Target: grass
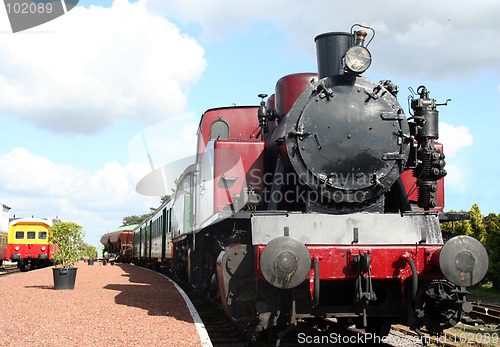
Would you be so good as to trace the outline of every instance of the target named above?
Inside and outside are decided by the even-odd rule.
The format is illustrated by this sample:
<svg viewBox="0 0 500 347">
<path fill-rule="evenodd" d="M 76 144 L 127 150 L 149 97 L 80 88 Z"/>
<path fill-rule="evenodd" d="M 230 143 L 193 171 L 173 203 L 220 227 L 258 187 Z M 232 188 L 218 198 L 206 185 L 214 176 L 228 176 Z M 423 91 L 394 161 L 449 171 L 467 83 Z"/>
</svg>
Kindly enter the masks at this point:
<svg viewBox="0 0 500 347">
<path fill-rule="evenodd" d="M 494 302 L 492 303 L 500 304 L 500 291 L 493 289 L 492 286 L 491 282 L 487 282 L 485 283 L 481 283 L 473 287 L 467 288 L 468 291 L 478 300 L 484 299 L 484 301 Z"/>
<path fill-rule="evenodd" d="M 500 341 L 500 337 L 498 333 L 498 328 L 495 326 L 471 326 L 460 323 L 458 325 L 452 328 L 445 330 L 444 337 L 440 336 L 442 341 L 462 346 L 478 345 L 483 346 L 497 346 Z"/>
</svg>

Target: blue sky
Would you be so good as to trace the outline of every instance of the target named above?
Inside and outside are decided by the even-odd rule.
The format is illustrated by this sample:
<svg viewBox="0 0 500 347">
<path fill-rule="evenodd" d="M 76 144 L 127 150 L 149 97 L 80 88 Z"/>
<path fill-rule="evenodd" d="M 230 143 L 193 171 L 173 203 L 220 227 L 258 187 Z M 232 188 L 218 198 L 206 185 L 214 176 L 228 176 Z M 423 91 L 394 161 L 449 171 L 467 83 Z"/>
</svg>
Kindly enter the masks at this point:
<svg viewBox="0 0 500 347">
<path fill-rule="evenodd" d="M 425 84 L 439 103 L 452 98 L 448 106 L 440 108 L 440 132 L 447 156 L 446 209 L 468 209 L 477 202 L 483 214 L 500 212 L 497 201 L 500 191 L 497 181 L 500 171 L 496 150 L 500 144 L 500 69 L 495 63 L 500 61 L 498 41 L 500 4 L 496 1 L 457 2 L 453 1 L 420 1 L 417 12 L 413 1 L 358 1 L 356 7 L 340 1 L 251 1 L 138 0 L 94 1 L 86 0 L 58 19 L 13 35 L 4 8 L 0 8 L 0 121 L 2 132 L 0 143 L 0 201 L 12 207 L 11 216 L 55 216 L 81 224 L 87 232 L 86 242 L 96 245 L 101 235 L 119 226 L 124 216 L 144 213 L 158 204 L 159 198 L 140 196 L 135 190 L 135 184 L 147 172 L 146 159 L 134 139 L 153 136 L 159 149 L 151 149 L 156 165 L 162 165 L 193 153 L 197 121 L 206 109 L 222 106 L 259 104 L 258 93 L 272 94 L 277 79 L 292 72 L 316 72 L 314 36 L 327 31 L 349 31 L 352 24 L 363 23 L 373 27 L 377 33 L 370 47 L 374 62 L 364 76 L 375 80 L 390 79 L 400 86 L 399 100 L 405 110 L 408 88 Z"/>
</svg>

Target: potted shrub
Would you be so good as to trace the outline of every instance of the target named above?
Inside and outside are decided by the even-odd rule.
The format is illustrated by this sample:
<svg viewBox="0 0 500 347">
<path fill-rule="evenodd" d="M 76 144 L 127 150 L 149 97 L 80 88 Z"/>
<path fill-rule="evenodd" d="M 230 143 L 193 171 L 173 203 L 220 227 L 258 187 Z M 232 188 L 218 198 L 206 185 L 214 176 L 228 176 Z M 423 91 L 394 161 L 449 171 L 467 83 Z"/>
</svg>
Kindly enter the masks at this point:
<svg viewBox="0 0 500 347">
<path fill-rule="evenodd" d="M 53 244 L 54 246 L 52 257 L 55 267 L 53 268 L 54 286 L 55 289 L 74 289 L 74 285 L 76 277 L 76 270 L 73 266 L 78 260 L 80 256 L 80 250 L 83 245 L 83 238 L 85 234 L 80 225 L 72 222 L 57 222 L 49 230 L 49 243 Z"/>
<path fill-rule="evenodd" d="M 93 246 L 87 246 L 85 250 L 85 255 L 88 256 L 88 265 L 93 265 L 96 255 L 96 248 Z"/>
</svg>

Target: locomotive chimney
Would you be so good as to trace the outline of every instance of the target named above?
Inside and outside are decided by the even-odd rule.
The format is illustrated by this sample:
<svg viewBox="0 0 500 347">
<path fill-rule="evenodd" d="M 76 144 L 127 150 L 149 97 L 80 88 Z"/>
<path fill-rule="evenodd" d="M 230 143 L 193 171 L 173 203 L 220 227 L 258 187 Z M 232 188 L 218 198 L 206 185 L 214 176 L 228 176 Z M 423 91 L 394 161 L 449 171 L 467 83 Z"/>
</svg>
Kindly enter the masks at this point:
<svg viewBox="0 0 500 347">
<path fill-rule="evenodd" d="M 344 74 L 344 69 L 342 60 L 346 52 L 353 44 L 353 34 L 342 32 L 332 32 L 319 35 L 315 38 L 317 51 L 318 69 L 319 79 L 330 76 L 339 75 Z"/>
</svg>

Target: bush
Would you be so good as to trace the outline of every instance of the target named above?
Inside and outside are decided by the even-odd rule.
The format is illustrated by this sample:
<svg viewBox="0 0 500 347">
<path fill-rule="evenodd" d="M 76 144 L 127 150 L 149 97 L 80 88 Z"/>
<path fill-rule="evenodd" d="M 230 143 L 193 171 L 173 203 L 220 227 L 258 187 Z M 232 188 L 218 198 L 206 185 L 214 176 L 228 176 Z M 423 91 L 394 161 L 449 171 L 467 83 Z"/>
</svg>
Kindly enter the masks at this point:
<svg viewBox="0 0 500 347">
<path fill-rule="evenodd" d="M 57 222 L 49 230 L 49 242 L 55 246 L 55 249 L 52 254 L 54 265 L 60 265 L 64 268 L 72 267 L 78 260 L 80 256 L 80 251 L 83 245 L 83 238 L 85 234 L 80 225 L 72 222 Z"/>
<path fill-rule="evenodd" d="M 96 257 L 96 248 L 93 246 L 87 246 L 84 252 L 84 255 L 88 256 L 90 260 L 91 259 L 95 259 Z"/>
<path fill-rule="evenodd" d="M 480 210 L 477 204 L 475 204 L 471 207 L 470 214 L 470 220 L 462 221 L 441 223 L 442 230 L 453 230 L 453 236 L 460 235 L 467 235 L 478 239 L 485 247 L 489 256 L 489 267 L 485 278 L 482 282 L 483 284 L 489 282 L 491 283 L 494 290 L 500 291 L 500 214 L 491 213 L 485 217 L 481 214 Z"/>
</svg>

